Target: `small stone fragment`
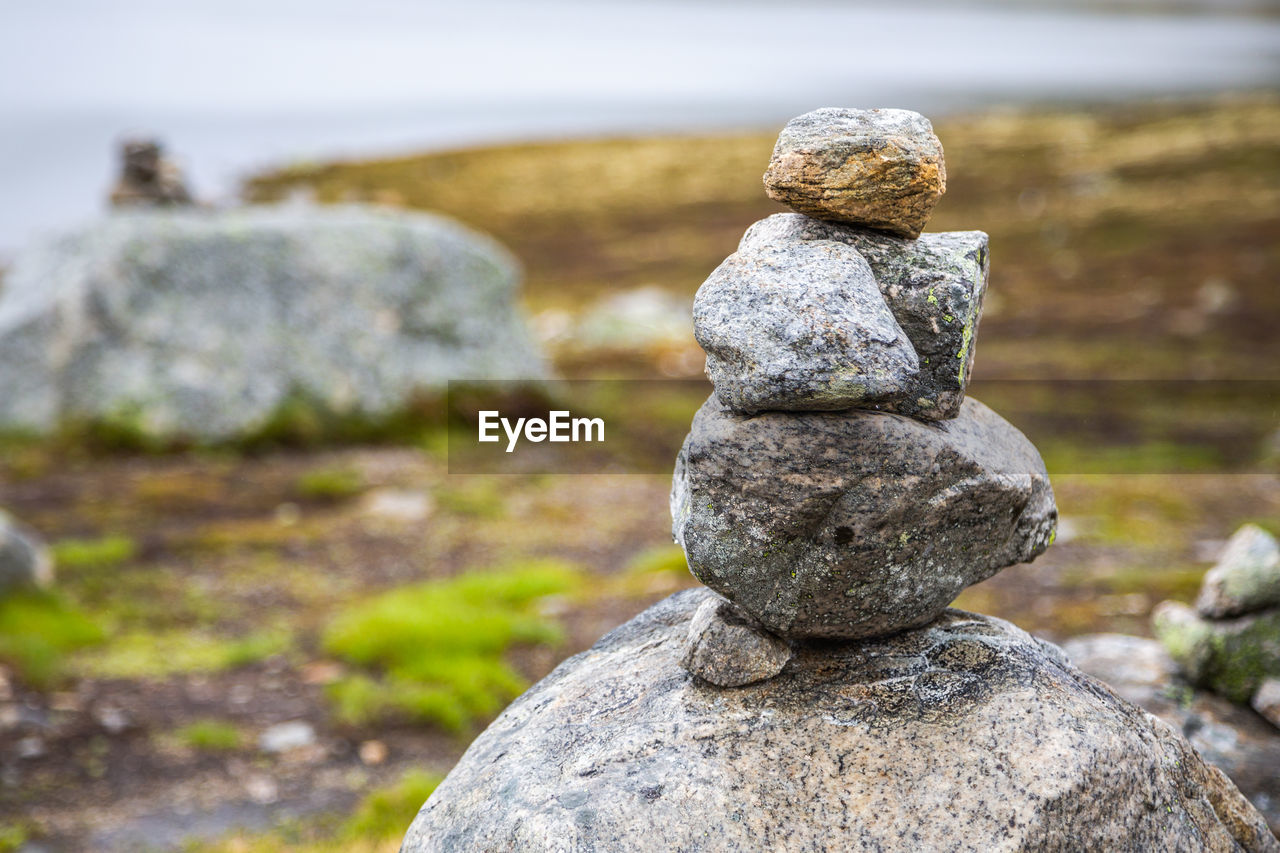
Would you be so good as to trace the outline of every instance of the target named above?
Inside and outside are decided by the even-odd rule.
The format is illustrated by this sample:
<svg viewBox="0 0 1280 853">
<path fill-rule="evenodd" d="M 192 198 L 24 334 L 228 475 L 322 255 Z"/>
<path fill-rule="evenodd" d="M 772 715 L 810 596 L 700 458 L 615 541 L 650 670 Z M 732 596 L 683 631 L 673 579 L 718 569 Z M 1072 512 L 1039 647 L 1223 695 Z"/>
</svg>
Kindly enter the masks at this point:
<svg viewBox="0 0 1280 853">
<path fill-rule="evenodd" d="M 1253 694 L 1268 677 L 1280 675 L 1280 608 L 1226 620 L 1206 620 L 1191 608 L 1177 602 L 1165 601 L 1153 611 L 1152 626 L 1155 634 L 1191 682 L 1214 691 L 1238 704 L 1248 704 Z"/>
<path fill-rule="evenodd" d="M 0 510 L 0 596 L 14 590 L 48 587 L 53 582 L 53 561 L 49 549 L 35 533 L 21 525 L 6 513 Z"/>
<path fill-rule="evenodd" d="M 309 723 L 299 720 L 275 724 L 261 733 L 259 740 L 259 746 L 263 751 L 273 753 L 280 753 L 312 745 L 316 739 L 315 730 Z"/>
<path fill-rule="evenodd" d="M 1280 729 L 1280 677 L 1272 677 L 1264 680 L 1258 688 L 1251 700 L 1251 704 L 1255 711 L 1278 729 Z"/>
<path fill-rule="evenodd" d="M 838 410 L 885 401 L 900 395 L 918 371 L 917 355 L 883 300 L 869 266 L 857 251 L 833 242 L 796 243 L 737 253 L 720 265 L 698 291 L 693 308 L 695 337 L 707 354 L 707 371 L 723 404 L 738 412 L 770 411 Z"/>
<path fill-rule="evenodd" d="M 1216 565 L 1205 575 L 1195 607 L 1204 616 L 1215 619 L 1237 616 L 1280 605 L 1280 546 L 1270 534 L 1255 524 L 1245 524 L 1231 537 Z"/>
<path fill-rule="evenodd" d="M 809 216 L 879 229 L 913 239 L 920 235 L 935 205 L 947 188 L 943 149 L 928 119 L 918 113 L 899 109 L 859 109 L 822 108 L 790 120 L 780 134 L 763 181 L 769 197 Z"/>
<path fill-rule="evenodd" d="M 780 673 L 792 655 L 789 644 L 755 624 L 727 600 L 715 596 L 699 606 L 690 623 L 688 641 L 681 665 L 691 673 L 713 684 L 723 687 L 737 687 L 769 679 Z"/>
<path fill-rule="evenodd" d="M 878 402 L 874 408 L 906 414 L 927 421 L 954 417 L 958 412 L 972 373 L 978 327 L 988 280 L 988 236 L 980 231 L 928 233 L 913 241 L 796 214 L 775 214 L 752 225 L 743 237 L 738 250 L 784 249 L 799 242 L 832 241 L 851 246 L 867 261 L 889 309 L 913 345 L 919 362 L 919 372 L 901 395 Z"/>
<path fill-rule="evenodd" d="M 730 412 L 714 395 L 699 409 L 677 461 L 671 500 L 674 538 L 684 547 L 692 574 L 775 633 L 785 638 L 858 638 L 882 635 L 929 623 L 967 586 L 985 579 L 1005 566 L 1033 559 L 1049 546 L 1057 518 L 1053 495 L 1040 455 L 1020 432 L 979 402 L 967 398 L 957 418 L 933 423 L 856 409 L 837 413 L 767 413 L 751 416 Z"/>
</svg>

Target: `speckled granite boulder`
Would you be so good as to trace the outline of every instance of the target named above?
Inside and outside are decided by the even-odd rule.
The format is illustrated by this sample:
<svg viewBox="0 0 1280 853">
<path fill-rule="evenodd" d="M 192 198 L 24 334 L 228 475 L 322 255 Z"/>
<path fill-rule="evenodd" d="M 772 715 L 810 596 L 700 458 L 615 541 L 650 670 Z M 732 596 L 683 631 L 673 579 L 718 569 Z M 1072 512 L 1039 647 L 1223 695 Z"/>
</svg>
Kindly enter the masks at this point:
<svg viewBox="0 0 1280 853">
<path fill-rule="evenodd" d="M 218 211 L 173 209 L 114 214 L 86 228 L 36 244 L 20 254 L 7 274 L 0 302 L 0 427 L 48 431 L 65 422 L 102 421 L 156 438 L 228 439 L 263 428 L 281 411 L 303 403 L 323 414 L 379 416 L 405 406 L 421 393 L 441 392 L 450 378 L 509 379 L 545 376 L 548 368 L 525 328 L 518 304 L 518 268 L 514 258 L 493 240 L 443 217 L 353 206 L 317 208 L 291 205 Z"/>
<path fill-rule="evenodd" d="M 790 120 L 780 134 L 763 181 L 768 196 L 802 213 L 821 218 L 879 229 L 910 238 L 918 237 L 947 185 L 943 149 L 928 119 L 916 112 L 898 109 L 859 109 L 822 108 Z"/>
<path fill-rule="evenodd" d="M 1152 625 L 1154 632 L 1192 683 L 1207 688 L 1239 704 L 1248 704 L 1253 694 L 1266 678 L 1280 675 L 1280 607 L 1232 619 L 1207 620 L 1191 608 L 1177 602 L 1165 601 L 1153 611 Z"/>
<path fill-rule="evenodd" d="M 782 675 L 758 684 L 725 691 L 691 677 L 678 665 L 691 617 L 710 592 L 689 590 L 658 604 L 561 666 L 510 706 L 474 743 L 424 806 L 406 835 L 402 853 L 449 851 L 626 851 L 992 851 L 1272 851 L 1280 849 L 1249 802 L 1176 733 L 1072 667 L 1060 651 L 997 619 L 949 610 L 929 627 L 873 642 L 801 646 Z"/>
<path fill-rule="evenodd" d="M 696 293 L 693 309 L 695 338 L 707 354 L 706 370 L 723 404 L 737 411 L 785 410 L 838 410 L 888 401 L 900 396 L 919 370 L 914 349 L 883 300 L 869 266 L 857 251 L 834 242 L 795 242 L 732 254 L 713 272 Z"/>
<path fill-rule="evenodd" d="M 1205 575 L 1195 607 L 1201 615 L 1213 619 L 1237 616 L 1280 605 L 1280 547 L 1274 537 L 1255 524 L 1245 524 L 1232 536 L 1215 566 Z"/>
<path fill-rule="evenodd" d="M 869 230 L 819 220 L 798 214 L 775 214 L 750 226 L 742 239 L 738 252 L 769 249 L 781 250 L 810 241 L 833 241 L 850 246 L 866 259 L 889 309 L 913 345 L 920 370 L 900 395 L 878 401 L 868 408 L 897 412 L 931 421 L 957 415 L 972 373 L 978 327 L 987 286 L 989 260 L 987 235 L 980 231 L 926 233 L 914 242 Z"/>
<path fill-rule="evenodd" d="M 5 512 L 0 511 L 0 596 L 17 589 L 47 587 L 53 582 L 53 560 L 48 547 L 34 532 L 21 525 Z"/>
<path fill-rule="evenodd" d="M 989 577 L 1004 566 L 1033 559 L 1051 543 L 1057 516 L 1052 490 L 1039 454 L 1023 435 L 980 402 L 966 399 L 958 418 L 930 424 L 899 416 L 853 410 L 839 413 L 768 413 L 752 417 L 730 412 L 713 396 L 699 409 L 676 464 L 671 501 L 674 538 L 684 547 L 692 573 L 780 636 L 843 638 L 874 636 L 925 624 L 939 614 L 964 587 Z"/>
<path fill-rule="evenodd" d="M 688 671 L 712 684 L 723 687 L 737 687 L 774 677 L 781 671 L 791 657 L 791 650 L 788 643 L 764 630 L 723 597 L 713 596 L 703 603 L 693 615 L 681 665 Z"/>
<path fill-rule="evenodd" d="M 1208 691 L 1198 689 L 1184 680 L 1163 646 L 1154 639 L 1116 634 L 1096 634 L 1071 638 L 1061 648 L 1080 670 L 1106 683 L 1121 697 L 1160 718 L 1182 734 L 1204 759 L 1223 771 L 1262 814 L 1274 834 L 1280 830 L 1280 733 L 1250 712 Z"/>
</svg>

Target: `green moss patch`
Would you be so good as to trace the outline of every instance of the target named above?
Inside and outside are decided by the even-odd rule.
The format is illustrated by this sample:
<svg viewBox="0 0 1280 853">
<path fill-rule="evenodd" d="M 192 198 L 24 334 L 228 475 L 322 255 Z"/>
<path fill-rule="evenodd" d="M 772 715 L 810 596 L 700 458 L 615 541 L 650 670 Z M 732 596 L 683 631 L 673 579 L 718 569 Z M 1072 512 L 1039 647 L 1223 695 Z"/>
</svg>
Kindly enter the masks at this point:
<svg viewBox="0 0 1280 853">
<path fill-rule="evenodd" d="M 557 644 L 563 639 L 559 623 L 537 612 L 537 603 L 549 596 L 567 593 L 581 581 L 578 571 L 565 563 L 543 561 L 489 573 L 469 573 L 444 581 L 435 581 L 397 589 L 356 604 L 336 616 L 324 632 L 323 645 L 328 652 L 366 669 L 332 685 L 329 691 L 339 717 L 352 724 L 366 724 L 385 717 L 402 717 L 458 731 L 495 713 L 527 685 L 504 659 L 504 651 L 516 644 Z"/>
<path fill-rule="evenodd" d="M 52 687 L 66 675 L 65 657 L 72 651 L 99 643 L 103 638 L 103 631 L 96 623 L 57 594 L 47 592 L 23 591 L 0 597 L 0 660 L 13 667 L 21 679 L 38 688 Z"/>
</svg>

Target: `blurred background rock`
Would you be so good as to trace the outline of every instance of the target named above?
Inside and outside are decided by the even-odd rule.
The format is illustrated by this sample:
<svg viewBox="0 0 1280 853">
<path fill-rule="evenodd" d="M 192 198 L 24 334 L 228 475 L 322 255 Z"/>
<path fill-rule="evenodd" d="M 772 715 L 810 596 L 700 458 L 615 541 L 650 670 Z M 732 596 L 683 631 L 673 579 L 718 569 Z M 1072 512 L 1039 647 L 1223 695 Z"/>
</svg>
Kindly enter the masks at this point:
<svg viewBox="0 0 1280 853">
<path fill-rule="evenodd" d="M 525 269 L 518 307 L 554 372 L 564 377 L 698 378 L 703 364 L 688 322 L 691 294 L 753 221 L 777 211 L 759 183 L 778 129 L 787 118 L 821 105 L 902 106 L 929 114 L 946 151 L 949 183 L 930 230 L 981 228 L 991 234 L 992 274 L 972 394 L 1003 412 L 1043 450 L 1064 517 L 1057 544 L 1043 557 L 966 591 L 958 601 L 1054 640 L 1103 631 L 1150 637 L 1149 612 L 1165 598 L 1191 603 L 1228 536 L 1246 521 L 1280 533 L 1276 440 L 1280 423 L 1280 96 L 1280 9 L 1272 2 L 991 3 L 590 3 L 427 5 L 399 2 L 156 3 L 12 3 L 0 15 L 0 252 L 10 261 L 51 232 L 95 228 L 117 174 L 116 143 L 137 131 L 157 135 L 210 217 L 243 203 L 360 204 L 446 215 L 505 244 Z M 42 435 L 9 431 L 0 450 L 0 505 L 50 546 L 57 582 L 0 595 L 0 847 L 37 849 L 394 850 L 414 811 L 480 727 L 529 682 L 690 577 L 669 535 L 666 476 L 449 476 L 443 401 L 426 395 L 370 418 L 334 418 L 307 405 L 284 405 L 254 434 L 216 442 L 158 440 L 119 420 L 71 423 Z M 1156 676 L 1133 676 L 1171 720 L 1202 727 L 1200 749 L 1265 777 L 1276 734 L 1253 710 L 1184 688 L 1149 644 Z M 682 436 L 703 395 L 685 393 L 648 407 L 653 433 Z"/>
</svg>

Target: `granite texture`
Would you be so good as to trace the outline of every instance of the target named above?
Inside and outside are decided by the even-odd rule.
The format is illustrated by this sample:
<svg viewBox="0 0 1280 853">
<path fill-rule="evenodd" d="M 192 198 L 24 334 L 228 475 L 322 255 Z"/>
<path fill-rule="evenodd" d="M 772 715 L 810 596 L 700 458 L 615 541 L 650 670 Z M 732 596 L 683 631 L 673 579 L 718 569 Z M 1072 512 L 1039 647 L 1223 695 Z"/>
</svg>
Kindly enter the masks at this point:
<svg viewBox="0 0 1280 853">
<path fill-rule="evenodd" d="M 49 587 L 53 581 L 53 560 L 48 547 L 36 533 L 20 524 L 5 512 L 0 511 L 0 597 L 11 590 Z"/>
<path fill-rule="evenodd" d="M 869 265 L 856 250 L 833 242 L 795 242 L 732 254 L 713 272 L 696 293 L 693 309 L 695 338 L 707 354 L 706 370 L 722 403 L 738 412 L 764 411 L 839 410 L 887 401 L 901 395 L 918 370 L 917 355 L 883 300 Z"/>
<path fill-rule="evenodd" d="M 901 394 L 867 407 L 896 412 L 931 421 L 956 416 L 971 378 L 979 323 L 988 281 L 989 259 L 987 234 L 979 231 L 927 233 L 912 241 L 861 228 L 847 226 L 792 213 L 775 214 L 752 225 L 741 240 L 738 251 L 782 250 L 813 241 L 839 242 L 858 251 L 868 263 L 887 306 L 910 341 L 918 359 L 919 371 Z"/>
<path fill-rule="evenodd" d="M 823 108 L 792 119 L 781 131 L 763 181 L 769 197 L 801 213 L 820 218 L 879 229 L 910 238 L 918 237 L 947 184 L 943 149 L 927 118 L 909 110 Z"/>
<path fill-rule="evenodd" d="M 689 672 L 712 684 L 723 687 L 737 687 L 771 678 L 779 673 L 791 657 L 791 649 L 787 642 L 762 629 L 726 599 L 716 596 L 704 602 L 693 615 L 681 664 Z"/>
<path fill-rule="evenodd" d="M 900 416 L 867 412 L 734 414 L 712 396 L 698 412 L 677 461 L 671 498 L 674 538 L 684 547 L 692 573 L 779 636 L 843 638 L 874 636 L 925 624 L 943 610 L 964 587 L 987 578 L 1004 566 L 1033 559 L 1051 543 L 1057 516 L 1051 485 L 1038 453 L 1021 433 L 977 400 L 966 400 L 957 418 L 930 424 Z"/>
<path fill-rule="evenodd" d="M 1231 619 L 1207 620 L 1191 608 L 1178 602 L 1166 601 L 1156 607 L 1152 620 L 1153 631 L 1192 683 L 1211 690 L 1239 704 L 1247 705 L 1253 694 L 1266 678 L 1280 676 L 1280 607 Z"/>
<path fill-rule="evenodd" d="M 510 706 L 474 743 L 420 811 L 404 839 L 403 853 L 446 851 L 842 851 L 1223 851 L 1280 849 L 1259 815 L 1223 774 L 1205 763 L 1180 735 L 1072 667 L 1059 650 L 991 617 L 949 610 L 929 627 L 870 642 L 801 646 L 780 676 L 748 687 L 721 689 L 689 676 L 678 664 L 692 616 L 711 593 L 695 588 L 661 602 L 561 666 Z"/>
<path fill-rule="evenodd" d="M 1072 638 L 1061 646 L 1078 669 L 1106 683 L 1121 697 L 1160 718 L 1185 737 L 1204 759 L 1223 771 L 1266 819 L 1273 833 L 1280 833 L 1280 733 L 1254 714 L 1209 691 L 1195 688 L 1182 677 L 1175 663 L 1157 640 L 1117 634 L 1096 634 Z"/>
<path fill-rule="evenodd" d="M 323 413 L 377 416 L 409 404 L 417 394 L 442 391 L 450 378 L 503 379 L 546 375 L 544 360 L 531 342 L 518 307 L 518 266 L 496 242 L 442 217 L 351 206 L 318 208 L 291 205 L 216 211 L 170 209 L 114 214 L 85 229 L 39 243 L 20 254 L 7 274 L 0 302 L 0 427 L 48 432 L 67 422 L 102 421 L 149 436 L 219 440 L 251 433 L 300 401 Z"/>
<path fill-rule="evenodd" d="M 1280 547 L 1274 537 L 1257 525 L 1245 523 L 1230 539 L 1215 566 L 1205 574 L 1195 607 L 1202 616 L 1215 619 L 1242 615 L 1280 605 Z"/>
</svg>

